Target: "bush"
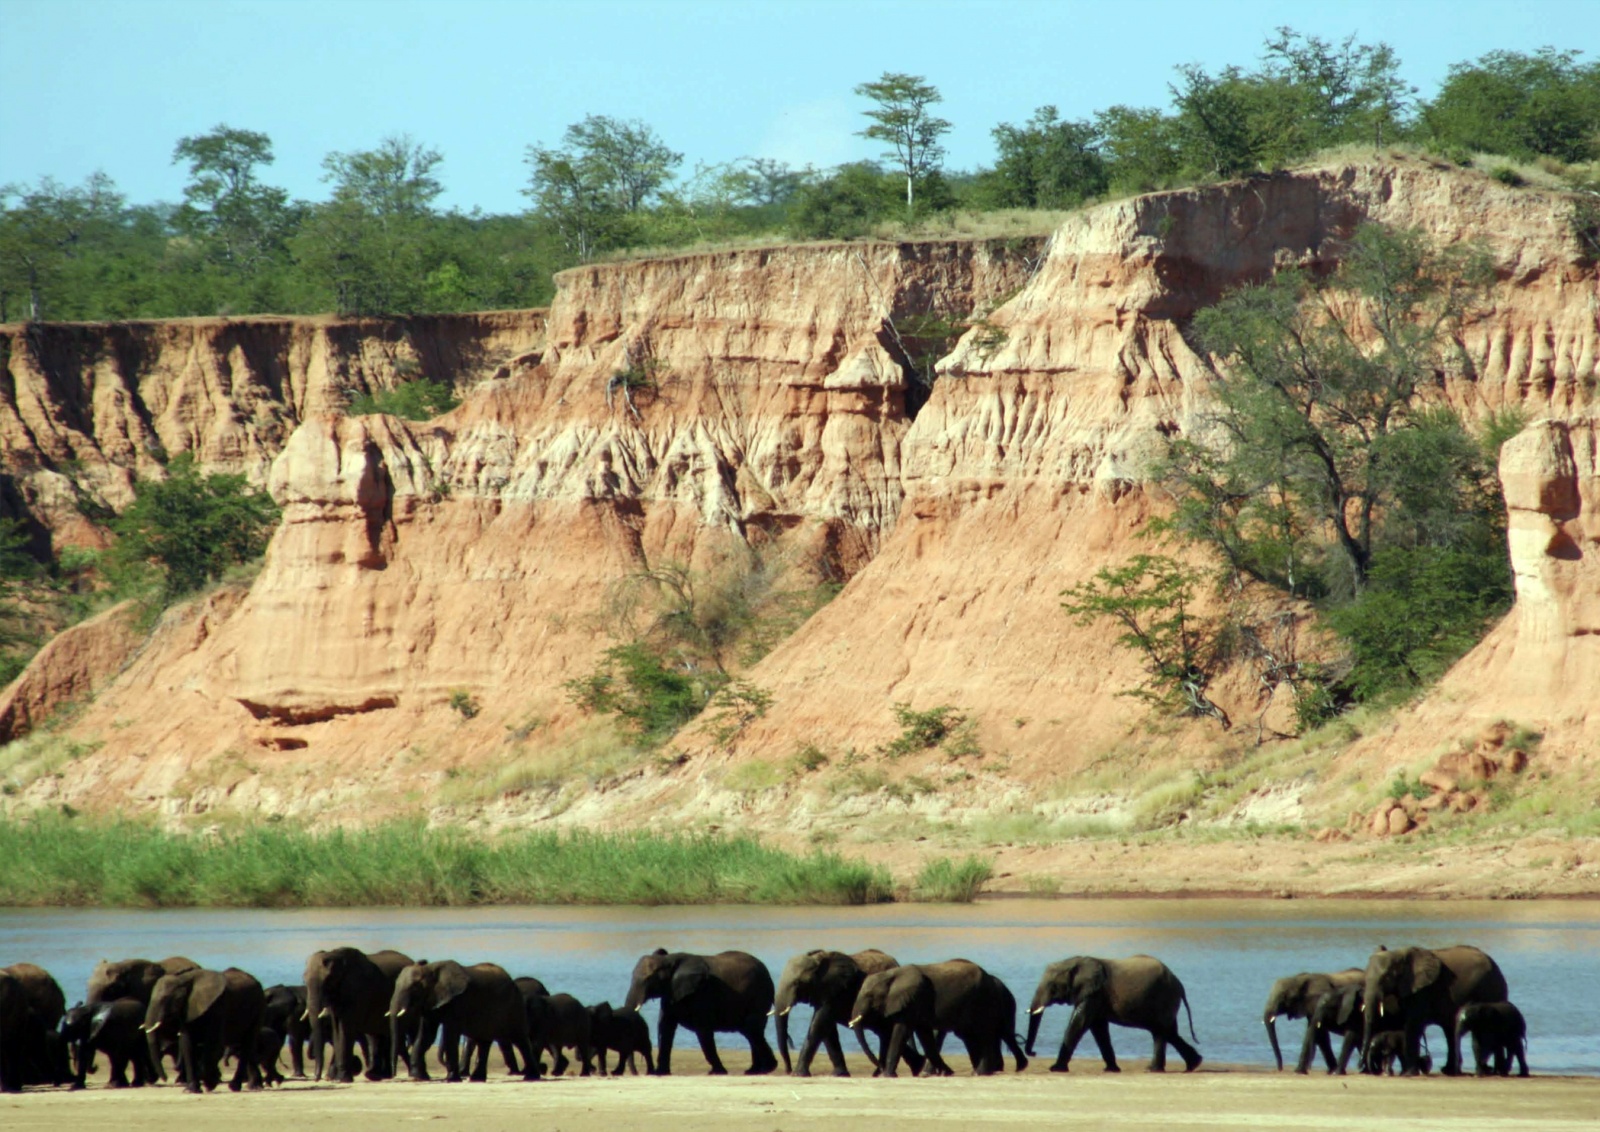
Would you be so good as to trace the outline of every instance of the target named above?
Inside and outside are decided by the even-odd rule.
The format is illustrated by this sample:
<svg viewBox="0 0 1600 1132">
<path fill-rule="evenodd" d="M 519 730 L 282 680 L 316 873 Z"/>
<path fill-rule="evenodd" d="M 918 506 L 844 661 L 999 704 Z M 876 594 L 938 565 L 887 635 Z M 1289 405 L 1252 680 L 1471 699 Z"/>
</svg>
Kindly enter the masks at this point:
<svg viewBox="0 0 1600 1132">
<path fill-rule="evenodd" d="M 352 416 L 385 414 L 416 422 L 430 420 L 456 408 L 460 402 L 452 386 L 447 383 L 424 379 L 402 382 L 394 388 L 356 396 L 350 403 L 347 412 Z"/>
<path fill-rule="evenodd" d="M 137 482 L 135 502 L 109 524 L 117 539 L 108 562 L 114 577 L 124 585 L 137 585 L 139 577 L 152 569 L 161 576 L 164 595 L 170 600 L 220 578 L 229 567 L 261 557 L 278 519 L 278 509 L 266 493 L 248 485 L 243 475 L 202 475 L 189 453 L 170 461 L 165 480 Z"/>
<path fill-rule="evenodd" d="M 937 858 L 926 863 L 919 872 L 913 884 L 911 898 L 918 902 L 971 903 L 994 874 L 993 862 L 973 855 L 959 859 Z"/>
<path fill-rule="evenodd" d="M 895 213 L 901 208 L 902 182 L 870 162 L 842 166 L 831 176 L 802 186 L 791 208 L 789 227 L 794 236 L 814 239 L 846 239 L 865 235 L 875 223 Z"/>
<path fill-rule="evenodd" d="M 893 705 L 896 721 L 902 728 L 902 734 L 884 747 L 884 754 L 891 758 L 898 758 L 937 746 L 967 721 L 967 716 L 954 706 L 944 705 L 923 711 L 914 711 L 908 703 L 897 703 Z"/>
</svg>

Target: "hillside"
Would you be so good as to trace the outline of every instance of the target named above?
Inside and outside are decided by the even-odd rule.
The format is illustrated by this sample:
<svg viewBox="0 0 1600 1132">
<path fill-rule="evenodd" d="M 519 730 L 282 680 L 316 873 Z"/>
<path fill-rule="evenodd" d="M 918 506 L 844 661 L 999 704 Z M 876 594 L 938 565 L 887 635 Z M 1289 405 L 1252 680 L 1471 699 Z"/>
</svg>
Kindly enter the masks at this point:
<svg viewBox="0 0 1600 1132">
<path fill-rule="evenodd" d="M 1411 160 L 1293 172 L 1104 204 L 1075 215 L 1044 245 L 1032 242 L 801 245 L 587 267 L 562 274 L 551 310 L 396 322 L 281 319 L 4 328 L 0 447 L 12 494 L 59 543 L 95 542 L 77 497 L 125 505 L 132 476 L 178 451 L 269 484 L 285 515 L 258 576 L 170 611 L 146 641 L 112 615 L 59 639 L 0 701 L 0 724 L 19 733 L 63 698 L 77 701 L 69 722 L 32 740 L 31 772 L 4 804 L 156 812 L 176 821 L 227 811 L 340 823 L 420 811 L 442 821 L 751 826 L 782 837 L 887 842 L 1015 843 L 1013 872 L 1054 869 L 1041 846 L 1196 796 L 1196 771 L 1234 775 L 1230 821 L 1344 824 L 1340 806 L 1370 801 L 1398 768 L 1418 768 L 1502 718 L 1543 733 L 1538 765 L 1589 791 L 1600 748 L 1600 587 L 1596 268 L 1581 259 L 1562 198 Z M 1186 338 L 1187 318 L 1227 290 L 1289 264 L 1331 271 L 1342 239 L 1364 218 L 1423 229 L 1439 242 L 1482 240 L 1496 260 L 1494 297 L 1469 325 L 1446 394 L 1469 417 L 1517 404 L 1534 423 L 1503 458 L 1519 606 L 1424 702 L 1330 748 L 1254 744 L 1283 714 L 1240 674 L 1222 690 L 1242 728 L 1150 723 L 1142 705 L 1119 695 L 1137 670 L 1105 631 L 1077 628 L 1059 611 L 1059 592 L 1128 554 L 1153 507 L 1140 473 L 1162 430 L 1183 429 L 1204 402 L 1210 366 Z M 657 757 L 624 751 L 575 708 L 565 687 L 611 644 L 617 581 L 645 566 L 679 562 L 708 577 L 752 549 L 784 584 L 844 583 L 840 593 L 743 675 L 772 696 L 767 712 L 725 743 L 693 724 Z M 465 403 L 427 424 L 339 414 L 349 396 L 417 373 L 455 383 Z M 896 705 L 953 707 L 971 719 L 960 749 L 886 759 Z M 1193 887 L 1240 888 L 1239 867 L 1218 850 L 1215 881 L 1182 878 Z M 925 392 L 912 365 L 937 354 L 939 379 Z M 653 379 L 630 397 L 612 377 L 644 369 Z"/>
</svg>

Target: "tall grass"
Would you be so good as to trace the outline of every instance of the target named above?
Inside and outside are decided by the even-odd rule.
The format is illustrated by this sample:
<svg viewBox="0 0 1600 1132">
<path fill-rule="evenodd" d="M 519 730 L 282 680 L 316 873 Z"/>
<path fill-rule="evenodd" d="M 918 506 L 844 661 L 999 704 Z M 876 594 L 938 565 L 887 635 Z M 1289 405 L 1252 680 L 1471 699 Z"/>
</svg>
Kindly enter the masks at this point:
<svg viewBox="0 0 1600 1132">
<path fill-rule="evenodd" d="M 0 822 L 0 906 L 79 905 L 131 907 L 214 906 L 249 907 L 522 904 L 861 904 L 891 899 L 891 879 L 885 869 L 821 850 L 799 857 L 761 844 L 752 838 L 641 833 L 529 832 L 487 837 L 399 822 L 364 830 L 314 833 L 283 826 L 254 826 L 212 836 L 178 835 L 130 821 L 98 823 L 43 816 L 27 822 Z"/>
<path fill-rule="evenodd" d="M 971 903 L 994 874 L 993 861 L 972 854 L 960 859 L 936 858 L 927 862 L 920 871 L 912 887 L 911 898 L 919 902 Z"/>
</svg>

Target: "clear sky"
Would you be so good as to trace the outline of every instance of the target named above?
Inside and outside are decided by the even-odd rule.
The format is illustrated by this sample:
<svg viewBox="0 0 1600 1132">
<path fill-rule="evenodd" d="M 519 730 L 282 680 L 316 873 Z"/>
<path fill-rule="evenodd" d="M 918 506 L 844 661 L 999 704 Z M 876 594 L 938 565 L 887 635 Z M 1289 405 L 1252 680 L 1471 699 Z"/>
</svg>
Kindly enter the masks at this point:
<svg viewBox="0 0 1600 1132">
<path fill-rule="evenodd" d="M 487 0 L 0 0 L 0 184 L 54 176 L 72 184 L 100 168 L 135 202 L 179 199 L 185 171 L 169 163 L 174 142 L 222 123 L 269 133 L 278 158 L 265 178 L 308 200 L 325 197 L 320 164 L 327 152 L 370 148 L 387 134 L 405 132 L 443 152 L 444 205 L 519 212 L 528 143 L 558 143 L 566 126 L 590 113 L 645 120 L 691 166 L 755 155 L 820 166 L 876 155 L 877 145 L 855 136 L 863 104 L 852 88 L 889 70 L 923 75 L 945 95 L 938 112 L 950 121 L 947 167 L 972 168 L 992 161 L 992 126 L 1022 120 L 1048 102 L 1073 119 L 1117 103 L 1164 106 L 1175 65 L 1252 65 L 1266 37 L 1279 25 L 1337 40 L 1349 34 L 1395 47 L 1408 80 L 1431 95 L 1451 64 L 1497 49 L 1529 51 L 1548 44 L 1600 53 L 1600 0 L 1101 0 L 1095 3 L 1033 0 L 597 0 L 557 3 Z"/>
</svg>

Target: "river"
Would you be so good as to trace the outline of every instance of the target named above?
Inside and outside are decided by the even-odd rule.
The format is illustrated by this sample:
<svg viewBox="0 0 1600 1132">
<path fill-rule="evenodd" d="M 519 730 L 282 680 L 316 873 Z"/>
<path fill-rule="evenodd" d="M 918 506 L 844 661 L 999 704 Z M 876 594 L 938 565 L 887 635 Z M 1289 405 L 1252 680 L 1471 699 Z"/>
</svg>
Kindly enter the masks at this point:
<svg viewBox="0 0 1600 1132">
<path fill-rule="evenodd" d="M 530 974 L 587 1002 L 624 999 L 634 961 L 653 948 L 702 952 L 741 948 L 765 960 L 776 976 L 789 955 L 818 946 L 850 952 L 876 946 L 909 963 L 967 957 L 1005 979 L 1025 1008 L 1045 964 L 1077 953 L 1115 957 L 1144 952 L 1165 960 L 1187 986 L 1200 1051 L 1212 1062 L 1269 1065 L 1272 1057 L 1261 1023 L 1261 1009 L 1272 980 L 1284 974 L 1362 966 L 1374 946 L 1476 944 L 1496 957 L 1530 1026 L 1529 1058 L 1535 1072 L 1600 1075 L 1600 902 L 1465 902 L 1297 900 L 998 900 L 964 905 L 897 904 L 857 908 L 687 907 L 540 907 L 248 910 L 0 909 L 0 962 L 33 961 L 52 971 L 73 1003 L 82 997 L 88 974 L 100 958 L 187 956 L 209 967 L 243 967 L 266 984 L 298 982 L 309 951 L 341 945 L 400 949 L 415 958 L 498 962 L 515 975 Z M 1141 1066 L 1151 1048 L 1145 1034 L 1113 1028 L 1119 1058 Z M 1067 1007 L 1048 1013 L 1039 1041 L 1039 1055 L 1052 1058 L 1067 1020 Z M 1287 1061 L 1297 1055 L 1302 1031 L 1299 1023 L 1279 1023 Z M 803 1006 L 790 1027 L 797 1041 L 807 1023 Z M 1076 1055 L 1097 1057 L 1091 1040 Z"/>
</svg>

